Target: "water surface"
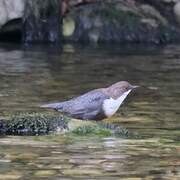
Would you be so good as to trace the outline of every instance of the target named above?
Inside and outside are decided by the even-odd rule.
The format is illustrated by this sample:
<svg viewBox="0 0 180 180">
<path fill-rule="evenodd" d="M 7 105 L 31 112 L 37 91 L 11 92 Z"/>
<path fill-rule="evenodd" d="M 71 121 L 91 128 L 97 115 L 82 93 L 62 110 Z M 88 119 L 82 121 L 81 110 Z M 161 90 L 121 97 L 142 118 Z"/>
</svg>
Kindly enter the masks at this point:
<svg viewBox="0 0 180 180">
<path fill-rule="evenodd" d="M 111 137 L 76 137 L 72 138 L 58 135 L 53 135 L 41 137 L 0 137 L 0 175 L 5 179 L 41 179 L 149 179 L 180 179 L 180 86 L 180 46 L 176 45 L 170 45 L 165 47 L 149 46 L 103 46 L 99 47 L 75 46 L 67 45 L 61 48 L 40 46 L 33 47 L 22 47 L 14 45 L 4 44 L 0 44 L 0 116 L 18 112 L 41 112 L 46 111 L 39 108 L 40 104 L 68 99 L 81 94 L 95 88 L 104 87 L 121 80 L 127 80 L 133 84 L 142 86 L 131 94 L 116 115 L 108 121 L 118 124 L 140 135 L 142 139 L 126 139 Z"/>
</svg>

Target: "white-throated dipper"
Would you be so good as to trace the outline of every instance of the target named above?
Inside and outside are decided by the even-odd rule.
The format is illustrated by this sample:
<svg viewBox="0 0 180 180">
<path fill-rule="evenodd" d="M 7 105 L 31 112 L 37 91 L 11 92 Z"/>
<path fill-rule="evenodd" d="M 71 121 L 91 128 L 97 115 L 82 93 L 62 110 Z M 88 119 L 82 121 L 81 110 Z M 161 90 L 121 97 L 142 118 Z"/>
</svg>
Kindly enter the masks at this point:
<svg viewBox="0 0 180 180">
<path fill-rule="evenodd" d="M 139 86 L 134 86 L 129 83 L 125 81 L 120 81 L 106 88 L 101 88 L 93 90 L 80 96 L 74 98 L 67 101 L 62 102 L 43 105 L 41 107 L 53 109 L 63 113 L 68 116 L 73 118 L 85 120 L 102 120 L 102 119 L 110 117 L 115 114 L 127 96 L 133 89 L 138 87 Z"/>
</svg>

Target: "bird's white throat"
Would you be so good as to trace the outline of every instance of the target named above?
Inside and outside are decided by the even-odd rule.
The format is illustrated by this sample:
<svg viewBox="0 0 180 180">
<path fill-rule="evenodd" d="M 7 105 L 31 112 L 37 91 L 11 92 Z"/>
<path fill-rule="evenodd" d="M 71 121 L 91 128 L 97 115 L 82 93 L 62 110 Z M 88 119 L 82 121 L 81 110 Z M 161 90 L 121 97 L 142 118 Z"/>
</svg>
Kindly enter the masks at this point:
<svg viewBox="0 0 180 180">
<path fill-rule="evenodd" d="M 103 105 L 103 110 L 106 116 L 109 117 L 113 115 L 118 110 L 122 103 L 130 92 L 132 91 L 130 90 L 129 90 L 124 93 L 118 98 L 116 100 L 112 98 L 104 100 Z"/>
</svg>

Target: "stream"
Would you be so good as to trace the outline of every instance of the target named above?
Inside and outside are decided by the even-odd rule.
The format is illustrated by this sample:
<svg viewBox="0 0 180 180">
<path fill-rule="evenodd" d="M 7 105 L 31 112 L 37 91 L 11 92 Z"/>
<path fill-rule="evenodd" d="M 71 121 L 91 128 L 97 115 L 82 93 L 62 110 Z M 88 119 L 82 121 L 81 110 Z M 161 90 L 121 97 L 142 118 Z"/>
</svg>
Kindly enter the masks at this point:
<svg viewBox="0 0 180 180">
<path fill-rule="evenodd" d="M 131 93 L 116 115 L 105 121 L 118 124 L 126 128 L 130 131 L 136 132 L 141 138 L 135 139 L 129 138 L 86 136 L 79 136 L 71 137 L 63 135 L 29 136 L 4 136 L 0 137 L 0 179 L 59 179 L 68 180 L 72 179 L 92 180 L 97 179 L 108 180 L 112 179 L 133 180 L 166 179 L 175 180 L 180 179 L 180 45 L 157 46 L 139 45 L 111 45 L 93 46 L 79 45 L 73 46 L 69 44 L 59 47 L 37 45 L 33 47 L 24 47 L 14 44 L 0 44 L 0 117 L 13 113 L 24 112 L 48 112 L 49 110 L 39 108 L 41 104 L 52 102 L 61 101 L 74 97 L 96 88 L 108 86 L 118 81 L 126 80 L 133 84 L 142 86 Z"/>
</svg>

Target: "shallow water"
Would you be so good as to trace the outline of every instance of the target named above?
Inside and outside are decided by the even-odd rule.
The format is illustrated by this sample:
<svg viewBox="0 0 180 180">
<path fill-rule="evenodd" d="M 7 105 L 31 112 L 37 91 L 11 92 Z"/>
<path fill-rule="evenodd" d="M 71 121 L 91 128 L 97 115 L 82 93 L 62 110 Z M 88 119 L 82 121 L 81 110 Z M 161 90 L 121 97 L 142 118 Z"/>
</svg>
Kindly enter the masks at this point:
<svg viewBox="0 0 180 180">
<path fill-rule="evenodd" d="M 38 108 L 39 105 L 48 102 L 67 99 L 83 93 L 95 88 L 103 87 L 121 80 L 127 80 L 134 84 L 140 85 L 142 87 L 131 93 L 127 100 L 115 116 L 109 120 L 139 134 L 143 138 L 137 139 L 125 139 L 109 137 L 104 138 L 100 137 L 69 137 L 57 135 L 52 135 L 40 137 L 0 137 L 0 179 L 93 179 L 180 179 L 180 82 L 180 46 L 176 45 L 172 45 L 164 47 L 132 46 L 107 46 L 95 47 L 75 46 L 67 45 L 62 48 L 35 46 L 37 47 L 19 47 L 15 45 L 1 44 L 0 47 L 0 115 L 2 116 L 10 113 L 21 112 L 32 112 L 47 111 Z"/>
</svg>

